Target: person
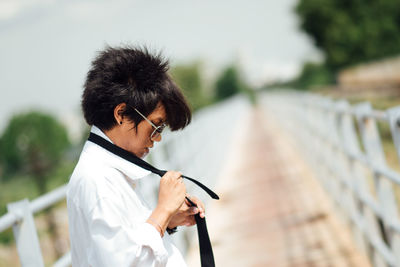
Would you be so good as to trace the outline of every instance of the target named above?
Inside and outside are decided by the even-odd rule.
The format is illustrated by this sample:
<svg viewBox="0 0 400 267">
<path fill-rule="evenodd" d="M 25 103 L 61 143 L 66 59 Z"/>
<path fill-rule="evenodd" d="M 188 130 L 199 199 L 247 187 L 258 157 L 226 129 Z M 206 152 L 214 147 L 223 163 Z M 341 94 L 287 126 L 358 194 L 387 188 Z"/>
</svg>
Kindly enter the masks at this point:
<svg viewBox="0 0 400 267">
<path fill-rule="evenodd" d="M 146 182 L 146 177 L 150 172 L 118 156 L 91 142 L 87 141 L 84 146 L 78 162 L 71 176 L 67 189 L 67 203 L 71 249 L 72 266 L 186 266 L 183 258 L 165 229 L 174 229 L 178 226 L 191 226 L 195 224 L 194 215 L 198 213 L 204 218 L 204 204 L 193 196 L 189 197 L 198 207 L 191 207 L 185 198 L 187 194 L 180 172 L 168 171 L 160 180 L 157 205 L 153 210 L 146 205 L 146 201 L 140 192 L 138 181 Z M 160 54 L 150 53 L 146 48 L 128 47 L 107 47 L 95 58 L 87 75 L 81 104 L 85 120 L 91 127 L 91 132 L 128 151 L 140 158 L 145 157 L 156 142 L 160 142 L 162 138 L 161 132 L 167 126 L 173 131 L 185 128 L 191 122 L 191 111 L 181 91 L 168 74 L 168 62 Z"/>
</svg>

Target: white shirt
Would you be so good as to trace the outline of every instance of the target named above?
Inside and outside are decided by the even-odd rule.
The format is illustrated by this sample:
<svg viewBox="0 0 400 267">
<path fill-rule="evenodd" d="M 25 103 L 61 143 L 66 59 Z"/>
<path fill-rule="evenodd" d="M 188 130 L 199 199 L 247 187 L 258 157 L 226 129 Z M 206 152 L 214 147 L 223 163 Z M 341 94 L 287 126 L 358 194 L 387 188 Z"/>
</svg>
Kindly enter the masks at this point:
<svg viewBox="0 0 400 267">
<path fill-rule="evenodd" d="M 137 180 L 147 176 L 150 172 L 119 157 L 91 142 L 87 141 L 85 145 L 69 182 L 67 192 L 67 202 L 71 248 L 72 266 L 116 267 L 131 266 L 159 267 L 170 266 L 178 267 L 186 265 L 181 254 L 172 242 L 171 237 L 166 233 L 163 239 L 153 225 L 145 223 L 152 211 L 146 205 L 137 187 Z M 91 131 L 107 140 L 112 141 L 98 128 L 93 126 Z"/>
</svg>

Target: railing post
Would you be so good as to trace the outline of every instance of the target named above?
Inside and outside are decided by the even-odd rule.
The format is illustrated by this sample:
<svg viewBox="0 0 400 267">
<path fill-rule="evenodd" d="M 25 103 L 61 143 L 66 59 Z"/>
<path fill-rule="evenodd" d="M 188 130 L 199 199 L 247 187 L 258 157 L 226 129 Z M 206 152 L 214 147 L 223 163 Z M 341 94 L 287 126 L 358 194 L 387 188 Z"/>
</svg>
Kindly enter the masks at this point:
<svg viewBox="0 0 400 267">
<path fill-rule="evenodd" d="M 20 201 L 8 204 L 7 208 L 9 212 L 14 214 L 21 219 L 21 220 L 13 225 L 13 230 L 17 248 L 21 264 L 21 266 L 26 267 L 43 267 L 44 264 L 40 247 L 36 229 L 33 216 L 27 199 L 25 199 Z"/>
<path fill-rule="evenodd" d="M 312 152 L 309 155 L 313 162 L 313 165 L 318 175 L 317 176 L 327 191 L 330 187 L 331 181 L 329 178 L 329 173 L 327 170 L 326 166 L 323 166 L 317 162 L 320 161 L 325 161 L 324 156 L 326 149 L 324 145 L 323 135 L 320 129 L 324 127 L 320 125 L 323 121 L 322 116 L 323 112 L 321 108 L 316 105 L 315 96 L 309 96 L 305 102 L 307 104 L 306 108 L 307 112 L 307 127 L 306 131 L 307 141 L 302 145 L 305 152 L 309 150 L 303 145 L 309 144 Z M 298 128 L 301 129 L 301 126 L 299 122 Z M 333 199 L 336 200 L 333 193 L 332 195 Z"/>
<path fill-rule="evenodd" d="M 350 222 L 349 210 L 349 206 L 346 199 L 343 195 L 344 184 L 346 183 L 346 178 L 341 171 L 343 167 L 341 163 L 342 163 L 343 155 L 342 151 L 340 150 L 343 146 L 340 139 L 340 133 L 338 130 L 338 120 L 339 120 L 337 108 L 338 104 L 334 102 L 326 99 L 323 103 L 325 104 L 324 111 L 325 116 L 320 119 L 325 124 L 324 129 L 323 135 L 326 141 L 326 145 L 325 145 L 327 153 L 325 160 L 325 164 L 328 166 L 328 170 L 331 189 L 335 196 L 336 201 L 339 205 L 340 209 L 338 211 L 342 214 L 341 218 L 343 218 Z"/>
<path fill-rule="evenodd" d="M 348 195 L 349 201 L 349 211 L 353 220 L 354 220 L 352 227 L 356 241 L 365 255 L 368 255 L 368 245 L 363 232 L 364 225 L 363 210 L 363 204 L 358 198 L 358 193 L 366 191 L 364 180 L 360 164 L 355 160 L 349 158 L 349 155 L 357 156 L 361 155 L 361 150 L 359 146 L 352 116 L 348 113 L 345 112 L 351 108 L 347 101 L 341 101 L 336 104 L 339 112 L 338 117 L 338 127 L 341 139 L 343 158 L 343 164 L 346 168 L 341 172 L 347 187 L 345 191 Z"/>
<path fill-rule="evenodd" d="M 366 102 L 367 103 L 362 103 L 356 106 L 357 112 L 357 119 L 359 126 L 361 137 L 369 164 L 380 169 L 386 169 L 386 159 L 383 150 L 380 137 L 375 119 L 367 116 L 367 115 L 372 113 L 372 108 L 370 103 Z M 374 186 L 377 196 L 377 202 L 384 218 L 388 218 L 394 214 L 393 208 L 395 204 L 395 201 L 390 182 L 389 180 L 374 172 L 373 177 Z M 372 212 L 367 214 L 366 218 L 368 221 L 367 230 L 373 239 L 377 238 L 382 245 L 389 247 L 390 245 L 390 237 L 388 234 L 388 228 L 385 222 L 385 220 L 378 217 Z M 388 266 L 378 252 L 374 252 L 373 262 L 375 266 Z"/>
<path fill-rule="evenodd" d="M 399 157 L 400 159 L 400 107 L 396 107 L 388 110 L 387 111 L 393 141 Z M 393 253 L 396 256 L 397 266 L 400 266 L 400 233 L 394 229 L 390 229 L 391 235 L 390 233 L 392 244 L 391 242 Z M 393 213 L 391 214 L 386 214 L 389 216 L 385 219 L 398 223 L 399 221 L 399 216 L 398 211 L 396 203 L 391 209 Z M 390 210 L 387 211 L 390 212 Z"/>
</svg>

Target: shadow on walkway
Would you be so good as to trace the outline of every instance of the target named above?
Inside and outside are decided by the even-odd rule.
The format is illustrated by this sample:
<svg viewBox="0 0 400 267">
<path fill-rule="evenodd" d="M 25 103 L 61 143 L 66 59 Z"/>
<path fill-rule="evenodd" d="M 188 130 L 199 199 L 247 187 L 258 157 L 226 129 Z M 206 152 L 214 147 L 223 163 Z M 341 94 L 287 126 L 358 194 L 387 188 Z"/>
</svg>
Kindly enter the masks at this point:
<svg viewBox="0 0 400 267">
<path fill-rule="evenodd" d="M 365 258 L 356 248 L 348 228 L 336 217 L 332 202 L 312 175 L 299 154 L 290 145 L 292 141 L 278 126 L 269 115 L 259 110 L 254 110 L 239 126 L 232 142 L 232 147 L 223 170 L 218 179 L 217 191 L 221 197 L 220 201 L 211 202 L 207 212 L 207 221 L 213 248 L 217 267 L 232 266 L 250 267 L 263 266 L 279 267 L 284 266 L 343 266 L 366 267 L 370 266 Z M 197 240 L 193 240 L 193 245 L 187 257 L 187 264 L 191 267 L 200 266 L 198 253 Z"/>
</svg>

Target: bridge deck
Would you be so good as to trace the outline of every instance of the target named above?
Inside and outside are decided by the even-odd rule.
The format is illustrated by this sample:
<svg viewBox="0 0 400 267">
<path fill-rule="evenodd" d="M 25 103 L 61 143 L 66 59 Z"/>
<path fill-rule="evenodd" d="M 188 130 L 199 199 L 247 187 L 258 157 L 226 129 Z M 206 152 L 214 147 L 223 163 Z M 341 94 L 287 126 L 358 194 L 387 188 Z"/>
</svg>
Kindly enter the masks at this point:
<svg viewBox="0 0 400 267">
<path fill-rule="evenodd" d="M 297 152 L 293 148 L 290 138 L 284 134 L 268 115 L 259 110 L 251 113 L 242 123 L 237 132 L 224 169 L 219 179 L 217 188 L 222 200 L 210 203 L 207 213 L 207 222 L 213 246 L 217 266 L 269 266 L 273 267 L 288 266 L 352 266 L 357 267 L 370 266 L 365 257 L 357 250 L 349 229 L 337 216 L 332 203 Z M 199 266 L 198 248 L 195 244 L 187 256 L 188 266 Z"/>
</svg>

